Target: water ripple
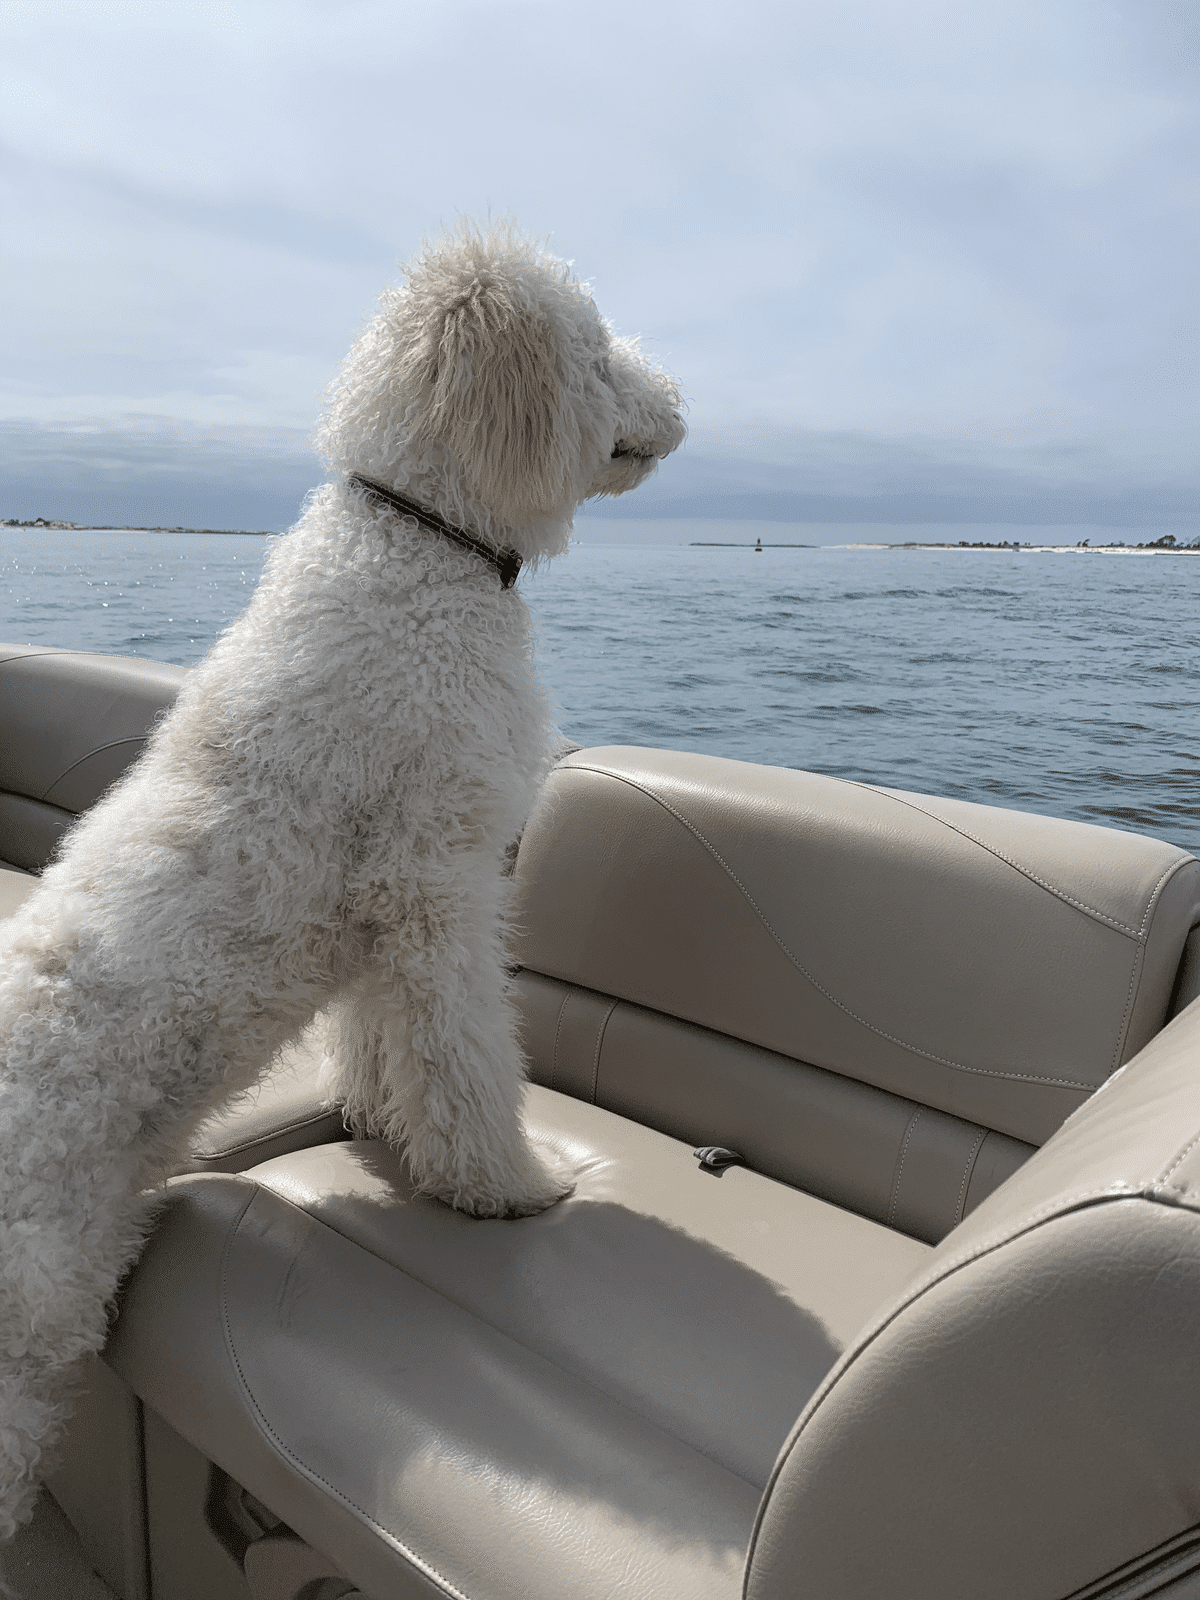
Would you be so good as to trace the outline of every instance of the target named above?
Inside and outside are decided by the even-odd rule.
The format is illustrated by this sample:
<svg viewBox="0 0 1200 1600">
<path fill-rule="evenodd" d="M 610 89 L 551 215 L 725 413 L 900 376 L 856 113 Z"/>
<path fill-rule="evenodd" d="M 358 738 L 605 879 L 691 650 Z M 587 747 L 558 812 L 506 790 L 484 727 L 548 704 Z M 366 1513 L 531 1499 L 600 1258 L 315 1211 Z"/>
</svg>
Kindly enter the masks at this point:
<svg viewBox="0 0 1200 1600">
<path fill-rule="evenodd" d="M 1002 585 L 988 553 L 861 550 L 636 549 L 585 545 L 521 583 L 537 620 L 538 655 L 565 730 L 582 744 L 633 743 L 697 750 L 1147 831 L 1200 853 L 1200 644 L 1195 623 L 1200 560 L 1163 558 L 1132 563 L 1023 555 L 1008 558 Z M 0 638 L 195 662 L 244 606 L 257 579 L 267 542 L 255 537 L 42 533 L 0 529 Z"/>
</svg>

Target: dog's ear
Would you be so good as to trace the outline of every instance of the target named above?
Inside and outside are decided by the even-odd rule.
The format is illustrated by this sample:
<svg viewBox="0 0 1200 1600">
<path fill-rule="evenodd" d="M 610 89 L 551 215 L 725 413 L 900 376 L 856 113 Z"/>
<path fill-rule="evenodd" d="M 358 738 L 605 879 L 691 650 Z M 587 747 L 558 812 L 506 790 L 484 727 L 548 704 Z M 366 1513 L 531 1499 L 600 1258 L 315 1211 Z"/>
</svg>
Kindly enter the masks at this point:
<svg viewBox="0 0 1200 1600">
<path fill-rule="evenodd" d="M 579 427 L 564 391 L 560 370 L 564 355 L 554 312 L 522 296 L 519 286 L 478 278 L 466 295 L 446 312 L 432 360 L 432 392 L 427 418 L 428 434 L 448 448 L 462 468 L 468 486 L 501 521 L 513 523 L 557 511 L 572 494 L 572 477 L 580 452 Z"/>
</svg>

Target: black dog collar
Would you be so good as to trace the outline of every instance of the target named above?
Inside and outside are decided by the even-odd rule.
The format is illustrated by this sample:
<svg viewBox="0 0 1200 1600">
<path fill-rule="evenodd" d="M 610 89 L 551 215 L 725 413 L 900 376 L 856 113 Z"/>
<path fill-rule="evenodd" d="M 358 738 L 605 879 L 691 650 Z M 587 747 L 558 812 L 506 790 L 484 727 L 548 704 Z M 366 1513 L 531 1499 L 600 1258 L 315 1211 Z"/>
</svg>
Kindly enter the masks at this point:
<svg viewBox="0 0 1200 1600">
<path fill-rule="evenodd" d="M 438 533 L 460 547 L 473 551 L 495 568 L 505 589 L 512 587 L 522 567 L 522 557 L 510 547 L 498 550 L 467 530 L 450 524 L 435 512 L 358 473 L 351 473 L 346 480 L 371 497 L 384 502 L 401 515 L 414 518 L 420 525 Z"/>
</svg>

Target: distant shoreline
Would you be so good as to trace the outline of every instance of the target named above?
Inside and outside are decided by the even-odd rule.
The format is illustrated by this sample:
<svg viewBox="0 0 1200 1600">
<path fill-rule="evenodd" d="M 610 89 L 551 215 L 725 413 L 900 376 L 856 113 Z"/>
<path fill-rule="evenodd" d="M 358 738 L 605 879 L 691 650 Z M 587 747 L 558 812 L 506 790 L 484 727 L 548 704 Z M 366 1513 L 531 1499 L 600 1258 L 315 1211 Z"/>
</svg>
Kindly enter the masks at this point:
<svg viewBox="0 0 1200 1600">
<path fill-rule="evenodd" d="M 0 529 L 5 528 L 48 531 L 108 531 L 270 537 L 279 536 L 270 530 L 240 530 L 178 527 L 80 524 L 39 518 L 31 521 L 8 519 L 0 523 Z"/>
<path fill-rule="evenodd" d="M 1200 538 L 1184 544 L 1174 542 L 1173 536 L 1167 535 L 1151 541 L 1129 544 L 1119 541 L 1094 546 L 1087 540 L 1073 544 L 1035 545 L 1017 541 L 999 542 L 961 540 L 950 542 L 907 541 L 898 543 L 854 542 L 842 544 L 812 544 L 795 541 L 739 541 L 693 540 L 688 542 L 691 548 L 796 549 L 921 550 L 926 551 L 989 551 L 1028 554 L 1043 553 L 1093 555 L 1200 555 Z M 280 537 L 276 530 L 258 530 L 149 526 L 79 524 L 67 521 L 40 518 L 31 520 L 9 519 L 0 522 L 0 529 L 53 532 L 58 531 L 135 532 L 240 537 Z"/>
<path fill-rule="evenodd" d="M 914 542 L 894 543 L 851 543 L 836 545 L 819 545 L 758 541 L 689 541 L 691 548 L 736 548 L 764 551 L 771 549 L 821 549 L 910 550 L 953 552 L 989 551 L 1022 554 L 1046 553 L 1084 555 L 1200 555 L 1200 541 L 1185 545 L 1170 543 L 1159 540 L 1140 544 L 1115 543 L 1099 546 L 1085 542 L 1072 545 L 1033 545 L 1014 542 L 975 542 L 959 541 L 951 543 Z"/>
</svg>

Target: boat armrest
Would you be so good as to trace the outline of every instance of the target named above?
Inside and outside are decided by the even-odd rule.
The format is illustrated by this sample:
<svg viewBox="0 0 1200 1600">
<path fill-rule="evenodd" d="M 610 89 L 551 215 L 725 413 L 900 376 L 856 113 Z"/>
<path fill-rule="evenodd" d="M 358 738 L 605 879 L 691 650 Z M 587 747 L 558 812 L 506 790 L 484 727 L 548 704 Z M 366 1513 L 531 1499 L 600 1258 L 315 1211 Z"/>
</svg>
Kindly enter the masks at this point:
<svg viewBox="0 0 1200 1600">
<path fill-rule="evenodd" d="M 825 1600 L 886 1593 L 894 1600 L 995 1600 L 1014 1595 L 1069 1595 L 1173 1541 L 1200 1522 L 1200 1468 L 1194 1425 L 1200 1394 L 1195 1357 L 1196 1307 L 1200 1302 L 1200 1006 L 1196 1001 L 1088 1102 L 1049 1143 L 935 1250 L 920 1278 L 857 1339 L 807 1407 L 775 1466 L 750 1551 L 746 1600 L 780 1600 L 794 1593 L 795 1574 Z"/>
</svg>

